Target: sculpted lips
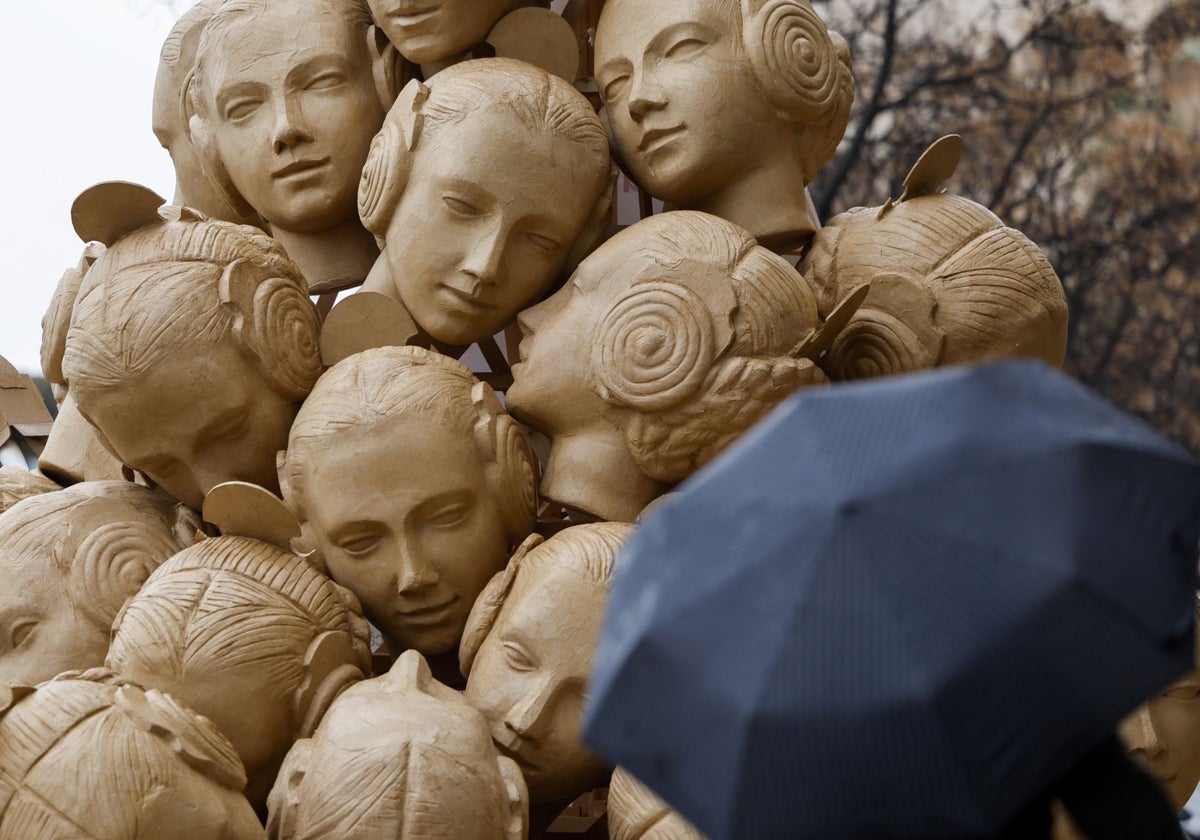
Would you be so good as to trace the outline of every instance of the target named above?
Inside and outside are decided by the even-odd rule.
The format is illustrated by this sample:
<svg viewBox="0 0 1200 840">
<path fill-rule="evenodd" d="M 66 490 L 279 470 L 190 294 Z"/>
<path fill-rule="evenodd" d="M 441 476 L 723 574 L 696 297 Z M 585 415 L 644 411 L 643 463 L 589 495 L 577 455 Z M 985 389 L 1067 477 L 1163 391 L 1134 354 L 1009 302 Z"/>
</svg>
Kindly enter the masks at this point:
<svg viewBox="0 0 1200 840">
<path fill-rule="evenodd" d="M 325 158 L 294 161 L 272 172 L 272 178 L 282 180 L 310 173 L 320 169 L 330 163 L 330 159 L 327 155 Z"/>
<path fill-rule="evenodd" d="M 522 753 L 522 748 L 525 744 L 525 740 L 506 726 L 501 725 L 493 729 L 492 735 L 494 741 L 504 754 L 516 761 L 522 771 L 526 773 L 539 770 L 540 766 Z"/>
<path fill-rule="evenodd" d="M 407 622 L 418 623 L 435 623 L 443 619 L 458 600 L 458 595 L 452 595 L 449 599 L 436 603 L 418 605 L 411 608 L 401 607 L 396 610 L 396 615 Z"/>
<path fill-rule="evenodd" d="M 439 284 L 441 289 L 465 310 L 471 313 L 480 314 L 496 310 L 496 304 L 491 303 L 481 295 L 475 294 L 470 291 L 461 289 L 447 283 Z"/>
<path fill-rule="evenodd" d="M 389 17 L 397 26 L 404 27 L 416 26 L 426 22 L 436 16 L 440 9 L 436 5 L 419 8 L 400 8 L 393 12 Z"/>
<path fill-rule="evenodd" d="M 655 151 L 668 143 L 677 136 L 683 133 L 686 128 L 683 124 L 668 128 L 657 128 L 644 131 L 638 146 L 639 151 L 646 153 Z"/>
</svg>

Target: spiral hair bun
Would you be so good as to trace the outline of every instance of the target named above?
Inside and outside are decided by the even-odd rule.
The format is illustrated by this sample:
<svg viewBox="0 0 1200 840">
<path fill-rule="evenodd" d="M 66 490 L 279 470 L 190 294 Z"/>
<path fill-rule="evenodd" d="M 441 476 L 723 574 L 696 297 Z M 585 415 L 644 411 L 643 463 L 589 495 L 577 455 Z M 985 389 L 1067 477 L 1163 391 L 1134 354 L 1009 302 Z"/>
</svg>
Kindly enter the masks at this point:
<svg viewBox="0 0 1200 840">
<path fill-rule="evenodd" d="M 718 353 L 710 311 L 701 297 L 689 288 L 674 283 L 652 282 L 637 285 L 616 303 L 597 332 L 592 365 L 602 396 L 643 412 L 656 412 L 666 410 L 686 400 L 700 389 Z"/>
<path fill-rule="evenodd" d="M 840 60 L 827 28 L 809 3 L 798 0 L 743 0 L 744 39 L 754 72 L 776 106 L 790 115 L 795 122 L 814 123 L 827 119 L 836 107 L 841 73 Z"/>
<path fill-rule="evenodd" d="M 69 579 L 70 601 L 94 624 L 107 627 L 126 601 L 136 593 L 155 569 L 179 549 L 166 533 L 146 523 L 135 521 L 119 521 L 100 526 L 89 533 L 76 550 L 75 559 Z"/>
<path fill-rule="evenodd" d="M 320 326 L 319 315 L 309 299 L 296 285 L 283 278 L 269 278 L 257 287 L 254 297 L 254 349 L 263 371 L 285 396 L 297 401 L 303 399 L 311 390 L 322 371 L 319 343 Z"/>
</svg>

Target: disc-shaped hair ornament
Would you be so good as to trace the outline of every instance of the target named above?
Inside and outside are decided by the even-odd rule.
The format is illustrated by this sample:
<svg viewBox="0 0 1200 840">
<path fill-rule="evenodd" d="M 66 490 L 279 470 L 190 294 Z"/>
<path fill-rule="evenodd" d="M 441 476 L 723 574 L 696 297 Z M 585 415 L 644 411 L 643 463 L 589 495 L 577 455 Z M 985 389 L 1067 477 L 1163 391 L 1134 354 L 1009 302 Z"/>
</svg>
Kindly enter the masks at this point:
<svg viewBox="0 0 1200 840">
<path fill-rule="evenodd" d="M 678 405 L 698 391 L 711 369 L 717 353 L 711 312 L 699 295 L 683 285 L 661 282 L 650 282 L 634 286 L 609 311 L 597 332 L 593 353 L 593 371 L 602 396 L 643 412 L 663 411 Z"/>
<path fill-rule="evenodd" d="M 97 241 L 109 247 L 123 236 L 146 225 L 160 222 L 158 210 L 167 201 L 152 190 L 136 183 L 120 181 L 111 181 L 97 184 L 83 191 L 74 201 L 71 208 L 72 227 L 83 242 Z"/>
<path fill-rule="evenodd" d="M 301 536 L 301 527 L 295 516 L 280 499 L 264 488 L 248 482 L 230 481 L 216 485 L 207 493 L 203 505 L 203 519 L 221 530 L 222 535 L 249 537 L 284 548 L 289 547 L 291 540 Z"/>
</svg>

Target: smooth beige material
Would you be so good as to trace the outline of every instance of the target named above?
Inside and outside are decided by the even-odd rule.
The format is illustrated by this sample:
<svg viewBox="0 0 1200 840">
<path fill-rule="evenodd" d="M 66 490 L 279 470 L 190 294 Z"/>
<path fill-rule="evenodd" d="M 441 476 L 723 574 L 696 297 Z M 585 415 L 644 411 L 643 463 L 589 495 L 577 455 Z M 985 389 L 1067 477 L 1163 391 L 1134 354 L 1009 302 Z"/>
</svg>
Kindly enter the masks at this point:
<svg viewBox="0 0 1200 840">
<path fill-rule="evenodd" d="M 609 769 L 581 741 L 583 703 L 607 597 L 614 576 L 616 551 L 633 530 L 633 525 L 612 522 L 580 525 L 562 531 L 543 543 L 538 536 L 529 538 L 503 571 L 493 578 L 471 612 L 460 651 L 460 667 L 467 679 L 466 698 L 487 717 L 494 742 L 521 767 L 534 803 L 568 800 L 604 782 Z"/>
<path fill-rule="evenodd" d="M 72 226 L 81 240 L 86 243 L 99 243 L 104 246 L 110 246 L 120 238 L 138 227 L 156 220 L 159 208 L 168 202 L 152 190 L 138 183 L 119 181 L 108 181 L 99 183 L 83 191 L 72 204 L 71 211 Z M 98 253 L 91 257 L 92 262 L 99 257 Z M 85 245 L 85 258 L 89 255 Z"/>
<path fill-rule="evenodd" d="M 817 234 L 799 269 L 814 287 L 823 314 L 852 287 L 867 283 L 871 289 L 868 298 L 831 346 L 825 366 L 833 380 L 848 380 L 1007 357 L 1034 357 L 1060 367 L 1065 357 L 1068 315 L 1064 290 L 1054 270 L 1037 246 L 982 206 L 963 197 L 938 191 L 943 181 L 953 173 L 961 151 L 961 141 L 952 136 L 936 142 L 908 174 L 902 199 L 874 208 L 857 208 L 837 217 Z"/>
<path fill-rule="evenodd" d="M 246 782 L 245 773 L 229 742 L 206 720 L 164 693 L 121 683 L 103 672 L 93 672 L 44 684 L 36 689 L 0 686 L 0 840 L 63 840 L 69 838 L 108 840 L 263 840 L 266 835 L 241 791 Z"/>
<path fill-rule="evenodd" d="M 410 62 L 421 65 L 425 78 L 429 78 L 440 69 L 468 57 L 471 51 L 483 43 L 498 21 L 511 11 L 532 4 L 530 0 L 423 0 L 419 4 L 406 0 L 367 0 L 374 19 L 401 55 Z"/>
<path fill-rule="evenodd" d="M 363 288 L 399 300 L 428 340 L 449 347 L 465 346 L 499 332 L 590 249 L 607 226 L 613 171 L 603 130 L 588 101 L 563 80 L 521 62 L 495 58 L 460 63 L 440 73 L 427 84 L 411 81 L 397 100 L 371 150 L 359 192 L 359 209 L 365 225 L 380 238 L 384 252 Z"/>
<path fill-rule="evenodd" d="M 140 486 L 122 482 L 88 482 L 25 499 L 0 515 L 0 679 L 0 683 L 36 684 L 65 671 L 97 667 L 104 663 L 113 621 L 127 600 L 137 593 L 152 571 L 164 561 L 195 541 L 200 522 L 190 510 L 171 499 Z"/>
<path fill-rule="evenodd" d="M 209 538 L 167 560 L 117 617 L 106 666 L 138 684 L 168 692 L 213 721 L 235 746 L 248 774 L 247 796 L 256 807 L 263 807 L 279 766 L 295 739 L 310 736 L 339 691 L 370 674 L 369 630 L 353 596 L 319 573 L 302 558 L 272 545 L 242 537 Z"/>
<path fill-rule="evenodd" d="M 704 836 L 693 826 L 621 766 L 613 772 L 609 787 L 607 809 L 609 836 L 610 840 L 705 840 Z"/>
<path fill-rule="evenodd" d="M 411 647 L 426 655 L 453 653 L 458 645 L 469 611 L 490 577 L 503 567 L 511 549 L 532 532 L 535 522 L 537 473 L 534 459 L 521 429 L 505 412 L 491 388 L 477 380 L 463 364 L 431 351 L 410 346 L 373 349 L 346 359 L 323 375 L 295 421 L 279 476 L 285 498 L 303 524 L 306 536 L 334 579 L 356 594 L 366 615 L 382 633 L 393 655 Z"/>
<path fill-rule="evenodd" d="M 677 208 L 707 211 L 745 227 L 763 244 L 783 251 L 805 243 L 817 228 L 804 189 L 824 163 L 832 158 L 844 133 L 854 95 L 850 56 L 843 38 L 828 31 L 807 0 L 607 0 L 595 36 L 596 77 L 617 158 L 641 187 Z"/>
<path fill-rule="evenodd" d="M 7 440 L 9 426 L 27 437 L 42 438 L 49 434 L 53 419 L 43 400 L 41 393 L 28 375 L 22 374 L 0 355 L 0 421 L 3 425 L 3 439 Z"/>
<path fill-rule="evenodd" d="M 650 501 L 703 466 L 795 389 L 826 380 L 812 360 L 795 355 L 812 341 L 819 320 L 813 293 L 787 261 L 757 244 L 745 230 L 711 215 L 681 211 L 651 217 L 614 236 L 585 261 L 562 290 L 521 315 L 521 359 L 505 398 L 513 415 L 552 438 L 541 496 L 603 520 L 632 521 Z"/>
<path fill-rule="evenodd" d="M 1120 724 L 1119 733 L 1132 753 L 1143 761 L 1162 783 L 1174 807 L 1178 809 L 1183 807 L 1200 781 L 1200 673 L 1194 672 L 1175 683 L 1140 707 Z"/>
<path fill-rule="evenodd" d="M 243 480 L 276 490 L 275 453 L 284 448 L 295 412 L 322 370 L 318 349 L 319 317 L 297 268 L 277 242 L 253 228 L 217 221 L 197 221 L 185 211 L 167 208 L 163 212 L 180 218 L 147 226 L 118 240 L 99 258 L 83 280 L 68 333 L 62 368 L 81 413 L 97 428 L 110 451 L 123 463 L 141 472 L 168 493 L 198 510 L 207 491 L 223 481 Z"/>
<path fill-rule="evenodd" d="M 204 27 L 224 0 L 200 0 L 180 17 L 169 33 L 161 50 L 153 97 L 152 125 L 155 136 L 171 156 L 176 176 L 175 190 L 172 204 L 194 208 L 209 217 L 242 224 L 263 225 L 262 220 L 254 213 L 239 212 L 221 193 L 205 174 L 198 152 L 191 139 L 188 125 L 191 109 L 188 100 L 188 90 L 194 71 L 197 47 Z"/>
<path fill-rule="evenodd" d="M 548 9 L 535 7 L 526 7 L 512 12 L 500 19 L 488 35 L 487 43 L 495 51 L 495 57 L 520 60 L 540 68 L 570 83 L 574 82 L 579 72 L 580 62 L 579 45 L 573 27 L 560 15 Z"/>
<path fill-rule="evenodd" d="M 294 515 L 277 496 L 253 483 L 233 481 L 217 485 L 206 495 L 202 509 L 203 520 L 218 528 L 223 536 L 243 536 L 287 548 L 293 540 L 301 536 L 301 527 Z"/>
<path fill-rule="evenodd" d="M 190 135 L 207 175 L 238 213 L 258 212 L 301 269 L 314 294 L 360 285 L 378 254 L 374 241 L 359 223 L 355 208 L 357 185 L 371 143 L 396 92 L 382 89 L 376 78 L 388 75 L 382 64 L 391 58 L 372 52 L 371 19 L 364 0 L 240 0 L 221 5 L 204 28 L 197 49 L 195 73 L 189 88 Z"/>
<path fill-rule="evenodd" d="M 338 302 L 324 320 L 321 335 L 321 353 L 324 364 L 330 367 L 356 353 L 378 347 L 405 346 L 419 339 L 420 332 L 404 305 L 392 297 L 369 291 L 361 291 Z"/>
<path fill-rule="evenodd" d="M 416 651 L 406 651 L 385 676 L 356 684 L 338 698 L 311 739 L 301 740 L 290 750 L 270 799 L 269 836 L 274 840 L 397 840 L 401 838 L 452 838 L 456 840 L 525 840 L 528 822 L 528 791 L 516 763 L 498 753 L 483 717 L 457 692 L 434 680 L 425 661 Z"/>
<path fill-rule="evenodd" d="M 19 466 L 0 466 L 0 515 L 24 499 L 61 489 L 59 485 L 50 479 Z"/>
</svg>

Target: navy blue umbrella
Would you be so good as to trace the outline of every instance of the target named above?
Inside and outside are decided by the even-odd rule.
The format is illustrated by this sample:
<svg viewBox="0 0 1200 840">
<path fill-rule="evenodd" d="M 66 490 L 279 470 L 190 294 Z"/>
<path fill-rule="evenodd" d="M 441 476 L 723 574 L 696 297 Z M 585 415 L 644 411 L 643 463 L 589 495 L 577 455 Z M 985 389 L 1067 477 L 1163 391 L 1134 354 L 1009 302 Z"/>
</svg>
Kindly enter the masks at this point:
<svg viewBox="0 0 1200 840">
<path fill-rule="evenodd" d="M 647 518 L 621 554 L 592 678 L 585 737 L 597 752 L 634 773 L 712 838 L 989 837 L 1067 771 L 1135 705 L 1191 667 L 1196 548 L 1200 532 L 1200 468 L 1190 456 L 1057 371 L 1037 363 L 1008 362 L 807 390 L 789 401 Z"/>
</svg>

